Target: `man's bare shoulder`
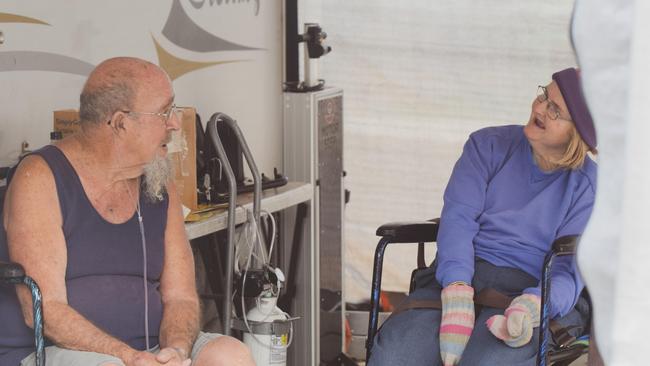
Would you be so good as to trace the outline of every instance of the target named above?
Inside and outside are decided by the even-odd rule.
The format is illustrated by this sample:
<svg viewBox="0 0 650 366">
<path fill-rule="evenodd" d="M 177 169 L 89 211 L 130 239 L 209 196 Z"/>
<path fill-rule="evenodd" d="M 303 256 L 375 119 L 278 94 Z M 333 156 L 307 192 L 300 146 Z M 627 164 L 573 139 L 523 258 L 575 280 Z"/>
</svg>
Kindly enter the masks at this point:
<svg viewBox="0 0 650 366">
<path fill-rule="evenodd" d="M 44 158 L 36 154 L 32 154 L 22 159 L 13 175 L 9 189 L 14 192 L 20 192 L 24 189 L 28 189 L 32 187 L 43 189 L 48 189 L 48 186 L 54 188 L 54 178 L 50 167 L 44 159 Z"/>
<path fill-rule="evenodd" d="M 20 221 L 27 219 L 38 221 L 35 216 L 48 216 L 50 220 L 60 218 L 60 214 L 58 208 L 58 197 L 54 177 L 50 168 L 46 161 L 40 156 L 34 154 L 26 157 L 21 161 L 13 175 L 6 194 L 6 199 L 5 207 L 7 210 L 4 216 L 5 224 L 8 224 L 7 220 L 16 222 L 16 220 Z M 43 212 L 47 212 L 47 215 L 42 215 Z"/>
</svg>

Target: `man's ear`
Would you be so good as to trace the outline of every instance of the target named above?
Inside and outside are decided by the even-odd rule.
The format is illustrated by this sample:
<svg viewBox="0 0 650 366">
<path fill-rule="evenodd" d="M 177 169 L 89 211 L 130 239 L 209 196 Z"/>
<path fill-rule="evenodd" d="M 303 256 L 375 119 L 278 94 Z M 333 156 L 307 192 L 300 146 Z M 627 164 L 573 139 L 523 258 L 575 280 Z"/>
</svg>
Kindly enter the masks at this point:
<svg viewBox="0 0 650 366">
<path fill-rule="evenodd" d="M 125 117 L 124 113 L 120 111 L 116 111 L 112 116 L 108 123 L 112 128 L 115 133 L 119 132 L 119 130 L 125 130 L 125 125 L 124 127 L 125 120 L 124 116 Z"/>
</svg>

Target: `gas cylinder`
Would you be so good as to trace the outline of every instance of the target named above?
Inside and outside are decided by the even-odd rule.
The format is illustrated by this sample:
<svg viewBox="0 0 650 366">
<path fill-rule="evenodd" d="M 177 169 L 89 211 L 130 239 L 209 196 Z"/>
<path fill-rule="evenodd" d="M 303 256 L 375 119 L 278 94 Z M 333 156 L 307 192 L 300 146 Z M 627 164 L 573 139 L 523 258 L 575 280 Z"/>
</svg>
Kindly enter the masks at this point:
<svg viewBox="0 0 650 366">
<path fill-rule="evenodd" d="M 257 366 L 286 366 L 287 354 L 287 349 L 289 345 L 290 333 L 289 331 L 276 334 L 257 334 L 253 325 L 250 332 L 244 333 L 244 342 L 250 349 Z M 249 322 L 266 323 L 272 323 L 278 320 L 287 321 L 288 317 L 286 313 L 277 307 L 277 297 L 259 297 L 256 301 L 256 306 L 249 311 L 246 317 Z"/>
</svg>

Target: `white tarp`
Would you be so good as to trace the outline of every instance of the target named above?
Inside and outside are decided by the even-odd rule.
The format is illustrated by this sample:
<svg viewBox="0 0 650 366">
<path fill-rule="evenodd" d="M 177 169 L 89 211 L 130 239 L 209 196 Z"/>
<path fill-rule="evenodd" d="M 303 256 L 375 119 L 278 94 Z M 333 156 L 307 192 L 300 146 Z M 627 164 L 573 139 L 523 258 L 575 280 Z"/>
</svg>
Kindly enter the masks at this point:
<svg viewBox="0 0 650 366">
<path fill-rule="evenodd" d="M 576 64 L 569 40 L 569 24 L 573 3 L 566 0 L 536 1 L 505 0 L 497 1 L 478 1 L 472 0 L 438 1 L 423 0 L 405 1 L 384 0 L 371 2 L 323 0 L 319 19 L 306 17 L 305 21 L 319 21 L 329 36 L 327 40 L 334 50 L 320 61 L 328 85 L 335 85 L 345 89 L 345 151 L 346 187 L 353 193 L 346 209 L 345 230 L 346 260 L 345 271 L 347 301 L 358 301 L 369 296 L 373 253 L 378 239 L 373 233 L 384 222 L 428 219 L 440 215 L 443 192 L 453 166 L 470 132 L 491 125 L 527 123 L 538 85 L 550 82 L 552 73 Z M 415 247 L 387 249 L 386 260 L 390 263 L 384 271 L 384 289 L 407 291 L 410 272 L 415 266 Z"/>
</svg>

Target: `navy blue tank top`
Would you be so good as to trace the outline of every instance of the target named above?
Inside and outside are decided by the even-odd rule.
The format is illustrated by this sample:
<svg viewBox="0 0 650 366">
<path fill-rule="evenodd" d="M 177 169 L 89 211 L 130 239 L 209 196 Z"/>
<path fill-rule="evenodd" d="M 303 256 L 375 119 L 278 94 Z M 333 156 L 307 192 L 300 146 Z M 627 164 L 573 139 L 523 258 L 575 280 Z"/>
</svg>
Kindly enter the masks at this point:
<svg viewBox="0 0 650 366">
<path fill-rule="evenodd" d="M 61 150 L 49 145 L 33 153 L 46 160 L 54 175 L 63 221 L 62 229 L 65 236 L 67 248 L 67 266 L 65 278 L 69 305 L 100 328 L 137 349 L 143 350 L 145 346 L 143 274 L 143 253 L 138 221 L 136 214 L 125 223 L 113 224 L 106 221 L 94 208 L 85 193 L 78 175 Z M 150 344 L 157 345 L 162 312 L 162 303 L 159 288 L 164 256 L 164 235 L 167 218 L 168 198 L 166 194 L 162 201 L 151 203 L 141 192 L 140 204 L 146 238 Z M 18 365 L 22 359 L 34 351 L 34 340 L 33 331 L 25 325 L 14 287 L 0 284 L 0 365 Z M 4 227 L 0 223 L 0 260 L 8 261 L 7 237 Z"/>
</svg>

